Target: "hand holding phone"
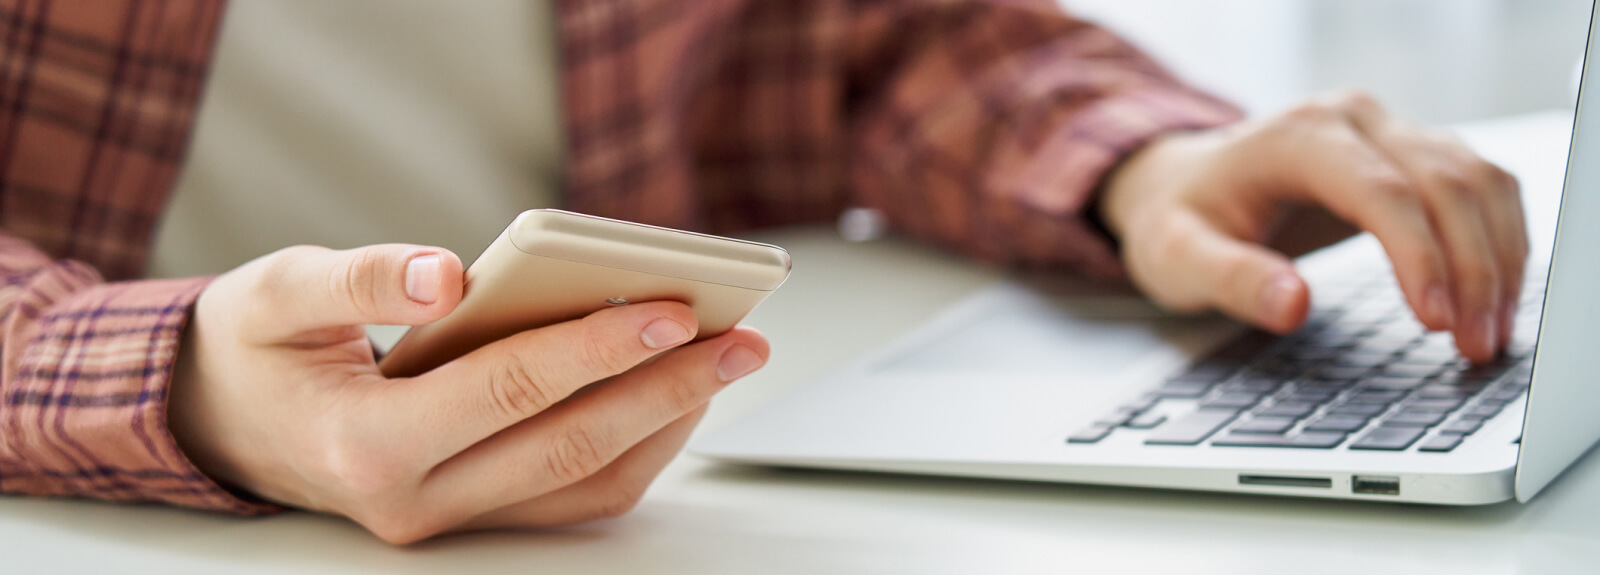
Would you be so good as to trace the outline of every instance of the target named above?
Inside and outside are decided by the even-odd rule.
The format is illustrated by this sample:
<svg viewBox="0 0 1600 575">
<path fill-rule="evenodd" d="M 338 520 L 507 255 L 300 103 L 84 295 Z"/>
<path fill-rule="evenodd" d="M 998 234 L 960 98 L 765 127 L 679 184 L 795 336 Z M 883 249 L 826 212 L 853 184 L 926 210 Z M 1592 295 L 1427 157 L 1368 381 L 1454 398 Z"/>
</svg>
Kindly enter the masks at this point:
<svg viewBox="0 0 1600 575">
<path fill-rule="evenodd" d="M 184 456 L 207 477 L 268 501 L 350 517 L 388 542 L 407 543 L 441 533 L 489 528 L 549 526 L 615 516 L 631 508 L 650 482 L 680 449 L 714 394 L 767 362 L 767 342 L 757 331 L 739 327 L 712 338 L 713 321 L 738 322 L 710 311 L 718 304 L 690 291 L 664 294 L 663 301 L 609 305 L 579 320 L 512 332 L 466 354 L 415 377 L 383 377 L 361 324 L 434 324 L 461 311 L 463 284 L 471 284 L 456 257 L 436 247 L 380 245 L 341 251 L 305 246 L 283 249 L 221 275 L 202 292 L 184 336 L 170 383 L 167 422 Z M 418 279 L 425 278 L 434 297 L 412 298 Z M 430 273 L 410 273 L 417 261 L 429 262 Z"/>
<path fill-rule="evenodd" d="M 787 278 L 791 265 L 787 252 L 775 246 L 555 210 L 529 210 L 520 214 L 468 269 L 461 304 L 445 318 L 410 330 L 379 364 L 387 377 L 416 376 L 488 343 L 522 331 L 574 319 L 608 307 L 651 301 L 678 301 L 690 305 L 699 320 L 699 340 L 729 331 Z"/>
</svg>

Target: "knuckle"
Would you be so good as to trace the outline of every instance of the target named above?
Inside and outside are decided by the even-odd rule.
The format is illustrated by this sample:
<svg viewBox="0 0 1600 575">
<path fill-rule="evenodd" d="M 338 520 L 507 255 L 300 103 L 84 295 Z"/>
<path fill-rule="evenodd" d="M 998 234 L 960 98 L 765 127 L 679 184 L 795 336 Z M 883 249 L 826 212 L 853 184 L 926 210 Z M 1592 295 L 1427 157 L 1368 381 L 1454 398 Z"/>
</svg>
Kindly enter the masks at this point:
<svg viewBox="0 0 1600 575">
<path fill-rule="evenodd" d="M 600 443 L 596 435 L 582 425 L 571 425 L 565 432 L 560 434 L 551 449 L 545 453 L 545 467 L 552 478 L 564 484 L 580 480 L 591 475 L 603 467 L 605 461 Z"/>
<path fill-rule="evenodd" d="M 1415 201 L 1418 193 L 1412 183 L 1401 174 L 1392 169 L 1372 169 L 1363 178 L 1367 188 L 1384 200 L 1409 203 Z"/>
<path fill-rule="evenodd" d="M 609 374 L 619 374 L 626 371 L 632 367 L 625 345 L 612 338 L 605 337 L 604 332 L 596 327 L 593 315 L 582 320 L 585 328 L 580 349 L 581 359 L 584 365 L 590 366 Z"/>
<path fill-rule="evenodd" d="M 1440 195 L 1439 199 L 1451 202 L 1468 202 L 1474 200 L 1477 195 L 1473 182 L 1467 172 L 1459 169 L 1446 169 L 1436 171 L 1428 176 L 1430 187 Z"/>
<path fill-rule="evenodd" d="M 1493 193 L 1516 196 L 1520 190 L 1519 182 L 1514 175 L 1493 163 L 1480 159 L 1475 158 L 1469 162 L 1468 171 L 1481 181 L 1489 184 L 1489 188 Z"/>
<path fill-rule="evenodd" d="M 1455 279 L 1450 272 L 1442 257 L 1421 248 L 1409 249 L 1391 250 L 1394 268 L 1398 270 L 1395 274 L 1403 286 L 1415 286 L 1419 288 L 1425 286 L 1443 285 L 1454 294 L 1460 294 L 1459 287 L 1454 285 Z"/>
<path fill-rule="evenodd" d="M 283 292 L 293 293 L 292 286 L 286 285 L 287 278 L 293 277 L 296 269 L 305 259 L 314 255 L 324 248 L 306 245 L 298 245 L 280 249 L 263 256 L 249 264 L 256 272 L 254 288 L 261 297 L 281 297 Z"/>
<path fill-rule="evenodd" d="M 1381 109 L 1381 105 L 1375 96 L 1365 90 L 1356 89 L 1347 91 L 1339 95 L 1338 100 L 1339 104 L 1346 109 L 1358 112 L 1364 112 L 1377 110 Z"/>
<path fill-rule="evenodd" d="M 630 486 L 624 486 L 611 491 L 597 508 L 594 513 L 596 519 L 609 519 L 623 516 L 635 509 L 641 501 L 644 491 L 642 487 L 638 488 Z"/>
<path fill-rule="evenodd" d="M 329 290 L 359 313 L 368 317 L 376 315 L 380 307 L 373 279 L 374 271 L 381 262 L 381 258 L 376 252 L 369 250 L 361 250 L 356 253 L 354 258 L 343 265 L 334 266 L 327 278 Z"/>
<path fill-rule="evenodd" d="M 323 459 L 322 482 L 337 502 L 332 508 L 349 517 L 386 542 L 396 545 L 410 544 L 440 533 L 443 527 L 432 513 L 420 509 L 415 496 L 421 475 L 406 458 L 356 439 L 352 430 L 333 430 Z"/>
<path fill-rule="evenodd" d="M 419 514 L 402 509 L 369 514 L 356 520 L 360 524 L 382 540 L 392 545 L 406 545 L 420 541 L 441 533 L 442 529 L 426 519 L 422 519 Z"/>
<path fill-rule="evenodd" d="M 1473 258 L 1467 261 L 1461 262 L 1457 267 L 1458 278 L 1467 297 L 1474 299 L 1490 299 L 1498 288 L 1495 269 L 1488 261 L 1480 258 Z"/>
<path fill-rule="evenodd" d="M 668 406 L 676 412 L 680 413 L 689 411 L 704 403 L 704 396 L 701 392 L 701 386 L 697 385 L 698 381 L 685 379 L 685 380 L 671 382 L 665 386 L 664 394 Z"/>
<path fill-rule="evenodd" d="M 1144 253 L 1134 270 L 1135 280 L 1142 284 L 1142 289 L 1156 304 L 1165 309 L 1179 313 L 1197 313 L 1207 309 L 1204 302 L 1190 294 L 1189 290 L 1173 289 L 1170 280 L 1172 267 L 1187 261 L 1193 252 L 1192 243 L 1186 240 L 1182 234 L 1151 230 L 1138 245 L 1129 245 L 1130 250 Z"/>
<path fill-rule="evenodd" d="M 412 474 L 410 468 L 403 460 L 364 442 L 345 439 L 333 439 L 322 463 L 331 483 L 342 493 L 344 499 L 361 504 L 371 504 L 397 499 L 404 493 L 411 482 Z"/>
<path fill-rule="evenodd" d="M 1342 111 L 1334 104 L 1320 100 L 1303 102 L 1289 109 L 1279 117 L 1281 122 L 1293 125 L 1308 124 L 1312 125 L 1339 122 L 1343 121 Z"/>
<path fill-rule="evenodd" d="M 522 419 L 542 411 L 551 405 L 553 401 L 552 395 L 542 379 L 534 375 L 533 371 L 520 359 L 512 358 L 493 371 L 488 381 L 490 407 L 494 414 L 515 419 Z"/>
<path fill-rule="evenodd" d="M 261 259 L 269 271 L 282 271 L 293 265 L 300 260 L 317 255 L 328 250 L 320 246 L 306 245 L 301 244 L 282 248 L 273 252 Z"/>
<path fill-rule="evenodd" d="M 1497 184 L 1497 188 L 1508 192 L 1515 195 L 1520 193 L 1520 183 L 1515 175 L 1497 165 L 1487 162 L 1483 162 L 1488 172 L 1488 177 Z"/>
<path fill-rule="evenodd" d="M 1193 245 L 1182 234 L 1173 232 L 1169 226 L 1163 226 L 1157 229 L 1149 231 L 1146 236 L 1149 241 L 1144 244 L 1152 261 L 1166 265 L 1176 262 L 1181 262 L 1191 255 Z"/>
<path fill-rule="evenodd" d="M 1255 269 L 1255 261 L 1242 252 L 1236 252 L 1220 258 L 1216 265 L 1226 279 L 1222 284 L 1229 291 L 1213 295 L 1218 301 L 1231 302 L 1233 309 L 1244 310 L 1255 308 L 1262 288 L 1262 273 Z"/>
</svg>

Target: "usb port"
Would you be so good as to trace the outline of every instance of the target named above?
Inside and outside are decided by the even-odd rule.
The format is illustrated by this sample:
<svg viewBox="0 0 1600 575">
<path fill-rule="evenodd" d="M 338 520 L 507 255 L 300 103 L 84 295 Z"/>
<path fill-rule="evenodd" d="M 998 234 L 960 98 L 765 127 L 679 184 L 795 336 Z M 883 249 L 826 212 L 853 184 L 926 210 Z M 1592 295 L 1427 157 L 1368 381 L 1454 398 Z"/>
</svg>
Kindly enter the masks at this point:
<svg viewBox="0 0 1600 575">
<path fill-rule="evenodd" d="M 1395 476 L 1372 476 L 1354 475 L 1352 479 L 1352 493 L 1359 494 L 1400 495 L 1400 479 Z"/>
</svg>

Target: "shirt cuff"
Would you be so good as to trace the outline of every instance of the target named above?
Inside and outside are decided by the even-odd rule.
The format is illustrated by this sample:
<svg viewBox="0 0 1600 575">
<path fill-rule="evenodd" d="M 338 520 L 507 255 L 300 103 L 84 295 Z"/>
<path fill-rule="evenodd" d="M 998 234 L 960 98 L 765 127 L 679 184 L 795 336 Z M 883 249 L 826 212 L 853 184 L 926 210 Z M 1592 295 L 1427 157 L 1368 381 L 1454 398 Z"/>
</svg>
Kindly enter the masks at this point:
<svg viewBox="0 0 1600 575">
<path fill-rule="evenodd" d="M 29 292 L 71 294 L 35 308 L 21 301 L 5 329 L 5 376 L 0 418 L 0 491 L 40 496 L 72 496 L 122 502 L 154 502 L 245 515 L 280 512 L 281 506 L 248 500 L 227 490 L 200 472 L 180 450 L 167 425 L 168 392 L 180 341 L 198 296 L 210 280 L 206 278 L 89 285 L 98 276 L 84 264 L 69 263 L 44 272 L 30 282 Z"/>
<path fill-rule="evenodd" d="M 1028 260 L 1049 261 L 1051 254 L 1071 253 L 1082 271 L 1088 275 L 1105 278 L 1122 277 L 1123 271 L 1113 240 L 1101 227 L 1081 225 L 1092 217 L 1086 210 L 1091 209 L 1107 175 L 1131 154 L 1159 136 L 1176 131 L 1213 128 L 1238 121 L 1243 115 L 1239 108 L 1194 90 L 1169 86 L 1151 87 L 1125 91 L 1093 100 L 1081 107 L 1064 106 L 1059 114 L 1061 124 L 1030 149 L 1000 154 L 1015 159 L 1007 169 L 995 170 L 989 186 L 1008 199 L 1038 225 L 1025 227 L 1039 230 L 1014 247 Z"/>
</svg>

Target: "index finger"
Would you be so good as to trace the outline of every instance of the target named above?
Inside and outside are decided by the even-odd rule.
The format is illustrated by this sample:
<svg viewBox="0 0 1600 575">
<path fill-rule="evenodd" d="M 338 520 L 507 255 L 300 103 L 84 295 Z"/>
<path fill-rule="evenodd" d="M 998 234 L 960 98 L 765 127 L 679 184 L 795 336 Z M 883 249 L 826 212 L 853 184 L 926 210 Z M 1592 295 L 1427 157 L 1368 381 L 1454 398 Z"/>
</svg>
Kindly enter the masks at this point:
<svg viewBox="0 0 1600 575">
<path fill-rule="evenodd" d="M 589 384 L 625 372 L 653 356 L 693 338 L 699 324 L 689 306 L 676 302 L 650 302 L 605 309 L 580 319 L 525 332 L 497 341 L 422 375 L 410 379 L 391 380 L 392 387 L 385 389 L 388 420 L 406 422 L 406 427 L 395 431 L 417 447 L 431 466 L 496 433 L 541 412 Z"/>
<path fill-rule="evenodd" d="M 1285 177 L 1290 188 L 1298 191 L 1303 199 L 1319 203 L 1336 215 L 1370 232 L 1379 240 L 1390 259 L 1407 301 L 1423 324 L 1433 329 L 1447 328 L 1455 322 L 1448 265 L 1420 192 L 1399 167 L 1377 149 L 1338 111 L 1326 110 L 1322 120 L 1301 123 L 1311 127 L 1306 131 L 1274 142 L 1280 145 L 1284 142 L 1294 149 L 1279 151 L 1298 160 Z"/>
<path fill-rule="evenodd" d="M 1355 124 L 1424 189 L 1438 228 L 1448 242 L 1446 251 L 1451 267 L 1463 323 L 1457 327 L 1456 339 L 1465 356 L 1481 361 L 1492 358 L 1499 346 L 1506 343 L 1520 290 L 1528 249 L 1525 225 L 1516 181 L 1507 173 L 1480 158 L 1458 140 L 1429 132 L 1389 116 L 1370 98 L 1352 97 L 1346 105 Z"/>
</svg>

